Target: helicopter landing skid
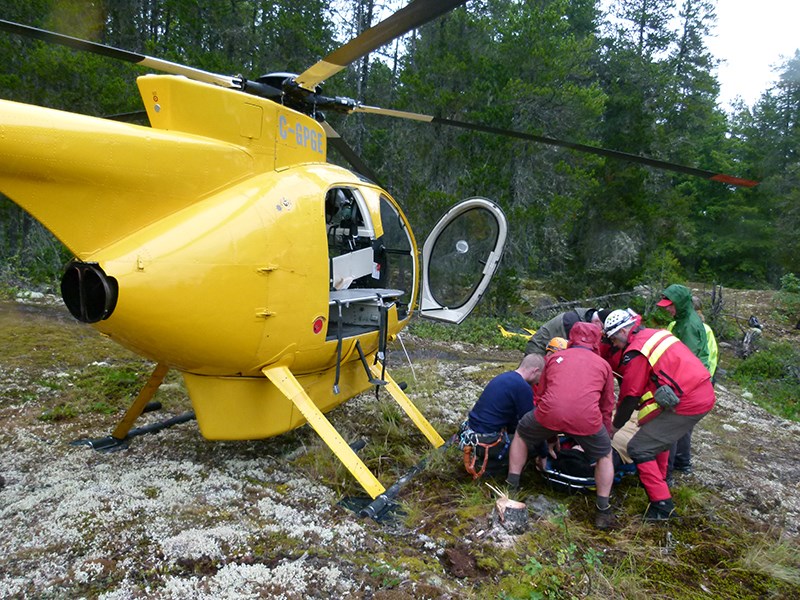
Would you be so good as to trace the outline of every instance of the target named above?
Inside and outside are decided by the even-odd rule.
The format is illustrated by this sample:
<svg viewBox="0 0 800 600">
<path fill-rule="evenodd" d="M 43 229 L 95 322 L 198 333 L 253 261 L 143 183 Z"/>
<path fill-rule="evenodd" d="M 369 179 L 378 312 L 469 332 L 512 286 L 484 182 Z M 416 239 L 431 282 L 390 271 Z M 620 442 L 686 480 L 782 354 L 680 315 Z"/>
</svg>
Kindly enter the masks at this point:
<svg viewBox="0 0 800 600">
<path fill-rule="evenodd" d="M 178 416 L 135 429 L 131 428 L 136 419 L 144 413 L 161 409 L 161 403 L 151 400 L 163 381 L 169 369 L 165 363 L 158 363 L 148 380 L 111 435 L 102 438 L 74 440 L 71 445 L 78 446 L 85 445 L 102 452 L 112 452 L 127 448 L 131 438 L 148 433 L 154 433 L 183 422 L 195 419 L 195 412 L 188 412 Z"/>
<path fill-rule="evenodd" d="M 316 405 L 288 368 L 284 366 L 266 367 L 262 371 L 265 375 L 280 391 L 284 396 L 290 400 L 320 437 L 356 479 L 363 488 L 374 498 L 386 490 Z"/>
<path fill-rule="evenodd" d="M 177 416 L 141 427 L 130 430 L 124 438 L 118 438 L 111 435 L 105 437 L 92 439 L 80 439 L 72 441 L 69 445 L 78 446 L 88 446 L 97 451 L 104 452 L 113 452 L 126 449 L 129 445 L 132 438 L 149 433 L 156 433 L 169 427 L 195 419 L 195 414 L 192 410 Z M 150 403 L 153 404 L 158 404 L 160 409 L 160 403 Z"/>
<path fill-rule="evenodd" d="M 262 369 L 263 373 L 284 396 L 289 399 L 309 424 L 370 496 L 375 500 L 386 493 L 386 489 L 347 443 L 314 402 L 287 366 L 274 366 Z M 446 444 L 433 427 L 394 381 L 387 373 L 383 373 L 385 388 L 418 428 L 423 433 L 434 448 L 438 448 Z M 369 367 L 374 378 L 380 378 L 383 366 L 379 361 Z"/>
<path fill-rule="evenodd" d="M 444 452 L 454 441 L 456 437 L 451 437 L 447 442 L 435 449 L 410 469 L 383 493 L 371 501 L 362 497 L 345 497 L 338 504 L 356 512 L 362 517 L 368 517 L 380 523 L 393 522 L 397 516 L 401 516 L 405 514 L 400 505 L 395 500 L 400 491 L 418 474 L 424 470 L 431 456 Z"/>
</svg>

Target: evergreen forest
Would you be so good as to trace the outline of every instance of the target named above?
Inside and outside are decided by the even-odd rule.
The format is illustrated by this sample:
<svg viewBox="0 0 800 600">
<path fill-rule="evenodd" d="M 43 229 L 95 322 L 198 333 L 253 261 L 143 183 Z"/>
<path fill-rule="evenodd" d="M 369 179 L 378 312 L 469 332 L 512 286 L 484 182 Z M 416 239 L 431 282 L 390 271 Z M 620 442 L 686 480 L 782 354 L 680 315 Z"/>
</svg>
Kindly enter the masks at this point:
<svg viewBox="0 0 800 600">
<path fill-rule="evenodd" d="M 778 286 L 782 276 L 800 271 L 800 50 L 776 70 L 774 84 L 750 107 L 741 101 L 731 109 L 720 108 L 716 63 L 706 44 L 715 27 L 715 0 L 474 0 L 362 59 L 324 84 L 325 95 L 347 95 L 367 104 L 479 123 L 623 151 L 760 181 L 754 189 L 739 188 L 617 160 L 480 133 L 371 115 L 331 116 L 330 121 L 406 210 L 419 241 L 452 203 L 469 196 L 491 197 L 505 210 L 511 228 L 498 289 L 511 290 L 524 278 L 549 282 L 551 293 L 574 297 L 608 293 L 644 282 L 692 280 L 737 287 Z M 253 78 L 268 72 L 299 72 L 406 2 L 365 0 L 93 0 L 2 0 L 2 18 L 216 72 Z M 1 98 L 99 116 L 107 116 L 143 110 L 134 79 L 147 71 L 130 64 L 4 33 L 0 35 L 0 94 Z M 48 232 L 6 198 L 0 196 L 0 276 L 40 284 L 56 281 L 69 255 Z M 347 164 L 331 149 L 330 161 Z"/>
</svg>

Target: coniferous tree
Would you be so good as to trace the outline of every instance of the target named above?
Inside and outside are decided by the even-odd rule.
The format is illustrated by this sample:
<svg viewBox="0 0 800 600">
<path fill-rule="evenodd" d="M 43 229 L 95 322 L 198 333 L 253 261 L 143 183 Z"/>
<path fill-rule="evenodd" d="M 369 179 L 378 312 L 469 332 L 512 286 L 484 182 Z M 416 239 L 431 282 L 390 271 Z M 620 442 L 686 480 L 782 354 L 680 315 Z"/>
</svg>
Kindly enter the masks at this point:
<svg viewBox="0 0 800 600">
<path fill-rule="evenodd" d="M 748 283 L 767 280 L 775 285 L 785 272 L 800 272 L 800 239 L 797 234 L 800 223 L 800 123 L 800 50 L 781 66 L 777 83 L 764 93 L 751 110 L 741 105 L 735 117 L 736 130 L 743 140 L 737 147 L 740 162 L 754 178 L 761 180 L 761 184 L 752 191 L 737 192 L 738 209 L 747 215 L 739 221 L 742 225 L 747 224 L 748 230 L 739 232 L 738 245 L 731 242 L 730 246 L 740 254 L 740 262 L 747 267 L 742 274 Z M 729 212 L 726 216 L 727 223 L 737 214 Z"/>
<path fill-rule="evenodd" d="M 610 30 L 604 38 L 599 69 L 603 89 L 607 95 L 601 127 L 601 146 L 636 154 L 657 156 L 656 147 L 658 124 L 664 117 L 664 97 L 672 78 L 665 58 L 676 37 L 669 25 L 674 4 L 672 0 L 620 0 L 612 5 Z M 662 193 L 668 182 L 663 174 L 624 161 L 606 160 L 600 171 L 600 184 L 576 240 L 579 255 L 574 266 L 611 287 L 626 284 L 641 268 L 642 259 L 658 244 L 654 238 L 657 209 L 652 199 Z"/>
<path fill-rule="evenodd" d="M 656 151 L 661 157 L 678 163 L 725 171 L 729 165 L 729 144 L 726 135 L 728 124 L 725 116 L 716 103 L 719 92 L 719 84 L 714 73 L 716 63 L 705 43 L 714 26 L 716 18 L 713 3 L 708 0 L 684 0 L 680 8 L 676 41 L 667 59 L 671 80 L 669 87 L 665 90 L 664 116 L 657 131 Z M 702 269 L 714 271 L 715 261 L 710 261 L 701 242 L 705 231 L 711 223 L 706 216 L 709 206 L 723 204 L 731 199 L 733 191 L 726 186 L 696 178 L 673 174 L 665 177 L 669 184 L 654 201 L 658 207 L 656 229 L 659 233 L 658 245 L 675 254 L 690 275 Z"/>
</svg>

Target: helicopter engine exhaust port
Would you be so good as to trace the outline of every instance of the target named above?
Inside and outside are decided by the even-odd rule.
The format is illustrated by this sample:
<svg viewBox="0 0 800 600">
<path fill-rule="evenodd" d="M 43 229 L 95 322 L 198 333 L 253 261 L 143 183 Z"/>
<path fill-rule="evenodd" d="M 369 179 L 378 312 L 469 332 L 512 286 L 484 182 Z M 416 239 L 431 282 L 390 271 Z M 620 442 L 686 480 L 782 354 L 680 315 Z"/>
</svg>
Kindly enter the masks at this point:
<svg viewBox="0 0 800 600">
<path fill-rule="evenodd" d="M 97 263 L 89 263 L 73 260 L 67 266 L 61 281 L 61 291 L 62 297 L 70 313 L 78 320 L 85 323 L 95 323 L 110 317 L 116 307 L 119 287 L 116 279 L 107 275 Z"/>
</svg>

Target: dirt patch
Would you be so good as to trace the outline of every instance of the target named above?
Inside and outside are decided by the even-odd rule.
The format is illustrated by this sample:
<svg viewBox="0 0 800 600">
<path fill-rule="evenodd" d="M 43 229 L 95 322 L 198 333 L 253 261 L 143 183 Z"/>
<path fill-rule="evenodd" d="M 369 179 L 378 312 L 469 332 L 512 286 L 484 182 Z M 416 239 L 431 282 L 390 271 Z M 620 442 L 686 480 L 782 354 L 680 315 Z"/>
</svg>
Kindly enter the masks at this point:
<svg viewBox="0 0 800 600">
<path fill-rule="evenodd" d="M 465 548 L 447 548 L 445 552 L 442 562 L 449 573 L 455 577 L 460 578 L 474 578 L 478 576 L 479 572 L 476 559 Z"/>
</svg>

